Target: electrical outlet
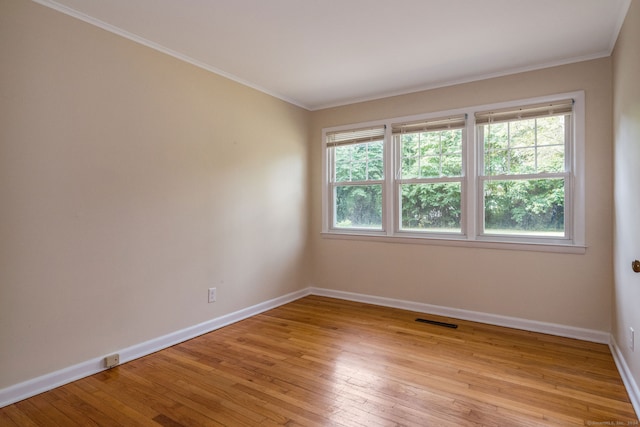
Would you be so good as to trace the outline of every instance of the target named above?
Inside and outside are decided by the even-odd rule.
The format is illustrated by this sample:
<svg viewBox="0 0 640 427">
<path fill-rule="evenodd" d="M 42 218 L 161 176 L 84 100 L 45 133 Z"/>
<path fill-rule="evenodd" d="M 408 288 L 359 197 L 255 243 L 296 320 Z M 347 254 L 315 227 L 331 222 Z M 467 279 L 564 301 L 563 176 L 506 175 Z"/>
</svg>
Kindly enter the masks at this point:
<svg viewBox="0 0 640 427">
<path fill-rule="evenodd" d="M 208 303 L 212 303 L 216 301 L 216 289 L 215 287 L 213 288 L 209 288 L 208 291 Z"/>
<path fill-rule="evenodd" d="M 104 360 L 106 369 L 107 368 L 111 368 L 118 365 L 119 363 L 119 354 L 115 354 L 107 356 L 106 356 Z"/>
<path fill-rule="evenodd" d="M 634 330 L 631 326 L 629 329 L 628 336 L 628 346 L 632 352 L 633 350 L 634 352 Z"/>
</svg>

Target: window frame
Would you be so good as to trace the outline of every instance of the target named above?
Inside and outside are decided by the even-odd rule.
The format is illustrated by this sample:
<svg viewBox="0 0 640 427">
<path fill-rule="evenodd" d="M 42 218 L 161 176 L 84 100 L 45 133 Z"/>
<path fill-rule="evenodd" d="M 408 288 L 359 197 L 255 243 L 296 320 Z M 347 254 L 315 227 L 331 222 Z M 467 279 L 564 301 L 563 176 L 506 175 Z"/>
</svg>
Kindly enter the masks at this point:
<svg viewBox="0 0 640 427">
<path fill-rule="evenodd" d="M 351 239 L 385 242 L 474 247 L 582 254 L 586 252 L 585 239 L 585 98 L 584 91 L 576 91 L 545 96 L 507 101 L 415 115 L 331 127 L 322 129 L 322 226 L 321 235 L 326 238 Z M 558 101 L 572 98 L 574 102 L 568 132 L 572 135 L 566 143 L 565 160 L 569 183 L 565 182 L 565 228 L 567 237 L 556 237 L 521 235 L 514 236 L 482 233 L 484 222 L 482 165 L 483 149 L 475 119 L 475 113 L 496 109 L 504 109 Z M 392 133 L 392 125 L 405 122 L 416 122 L 465 114 L 467 118 L 463 131 L 462 150 L 461 213 L 461 233 L 431 232 L 407 230 L 400 230 L 401 215 L 400 208 L 400 183 L 397 178 L 398 167 L 401 160 L 399 144 L 395 143 Z M 331 187 L 329 180 L 332 172 L 326 134 L 332 132 L 338 132 L 376 126 L 386 126 L 383 146 L 384 178 L 382 185 L 382 230 L 372 230 L 332 227 L 334 202 L 329 194 Z"/>
<path fill-rule="evenodd" d="M 495 240 L 508 242 L 512 241 L 519 242 L 527 241 L 531 243 L 540 242 L 563 244 L 572 241 L 574 232 L 573 225 L 573 210 L 574 199 L 571 195 L 574 181 L 571 171 L 573 128 L 574 117 L 573 112 L 565 114 L 564 139 L 564 170 L 560 172 L 550 172 L 502 174 L 491 175 L 486 173 L 485 162 L 484 136 L 480 125 L 476 124 L 477 145 L 479 154 L 477 158 L 478 164 L 478 173 L 476 177 L 478 181 L 477 195 L 478 199 L 478 210 L 476 214 L 478 235 L 479 240 Z M 540 179 L 556 179 L 559 178 L 564 179 L 564 236 L 544 236 L 528 234 L 487 233 L 485 227 L 485 209 L 484 184 L 493 181 L 518 181 Z M 526 119 L 537 119 L 543 116 L 534 116 Z M 508 149 L 524 149 L 523 147 L 507 148 Z M 512 119 L 502 123 L 513 123 Z M 566 117 L 569 117 L 567 127 Z"/>
<path fill-rule="evenodd" d="M 335 173 L 334 169 L 335 161 L 335 152 L 328 147 L 327 139 L 327 134 L 347 132 L 362 129 L 369 129 L 385 127 L 385 121 L 371 122 L 361 123 L 357 125 L 347 125 L 327 129 L 323 129 L 322 137 L 323 143 L 323 186 L 322 190 L 323 222 L 323 232 L 338 234 L 385 236 L 388 230 L 386 219 L 389 213 L 387 211 L 387 201 L 389 193 L 387 184 L 388 170 L 388 158 L 387 129 L 384 130 L 383 145 L 383 180 L 378 180 L 350 181 L 346 183 L 342 182 L 339 183 L 335 181 Z M 335 226 L 336 211 L 337 207 L 335 200 L 335 189 L 339 186 L 376 185 L 379 184 L 382 186 L 382 213 L 381 229 L 371 229 L 363 227 L 358 227 L 348 228 Z"/>
<path fill-rule="evenodd" d="M 326 132 L 324 140 L 328 141 L 328 134 L 341 134 L 356 131 L 372 131 L 376 129 L 381 129 L 381 139 L 377 136 L 367 137 L 354 141 L 345 142 L 333 145 L 333 149 L 342 146 L 347 146 L 380 141 L 382 142 L 382 151 L 383 171 L 381 179 L 369 179 L 367 178 L 358 180 L 338 181 L 335 168 L 336 162 L 335 150 L 328 150 L 330 143 L 325 142 L 328 153 L 328 182 L 329 188 L 327 193 L 329 205 L 332 206 L 329 218 L 330 229 L 335 231 L 340 230 L 345 230 L 362 232 L 367 234 L 372 233 L 376 234 L 385 231 L 384 214 L 385 201 L 387 194 L 385 187 L 386 176 L 385 159 L 385 155 L 388 148 L 385 143 L 386 133 L 384 126 L 374 126 L 361 129 L 347 129 L 343 131 Z M 338 227 L 336 224 L 337 211 L 336 194 L 338 187 L 374 186 L 372 185 L 380 185 L 381 189 L 381 209 L 382 211 L 381 228 L 357 227 Z"/>
<path fill-rule="evenodd" d="M 424 177 L 414 178 L 404 178 L 400 177 L 402 169 L 402 142 L 397 140 L 392 134 L 391 146 L 394 151 L 393 166 L 393 196 L 394 201 L 393 212 L 397 214 L 393 216 L 393 225 L 394 235 L 421 238 L 459 238 L 464 236 L 466 215 L 463 214 L 466 203 L 466 164 L 467 160 L 465 155 L 467 142 L 467 119 L 465 114 L 465 124 L 460 128 L 462 133 L 461 150 L 461 172 L 459 176 Z M 460 183 L 461 190 L 460 207 L 461 211 L 460 232 L 426 230 L 422 231 L 418 230 L 402 229 L 402 223 L 401 203 L 402 195 L 401 186 L 404 184 L 438 184 L 440 183 Z M 444 116 L 436 114 L 434 117 L 423 117 L 420 121 L 426 121 L 442 119 L 448 119 L 449 115 Z M 391 127 L 397 126 L 401 123 L 395 123 Z M 410 123 L 412 121 L 402 121 Z"/>
</svg>

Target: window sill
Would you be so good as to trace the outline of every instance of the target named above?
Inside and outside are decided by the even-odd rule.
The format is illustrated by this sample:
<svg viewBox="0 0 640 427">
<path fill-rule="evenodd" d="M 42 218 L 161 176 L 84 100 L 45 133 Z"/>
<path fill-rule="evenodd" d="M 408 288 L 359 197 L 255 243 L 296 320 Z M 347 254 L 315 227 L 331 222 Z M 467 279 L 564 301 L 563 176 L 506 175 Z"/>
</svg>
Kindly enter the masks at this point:
<svg viewBox="0 0 640 427">
<path fill-rule="evenodd" d="M 547 243 L 515 242 L 510 242 L 486 240 L 471 240 L 464 237 L 457 238 L 445 237 L 441 237 L 391 236 L 379 234 L 368 234 L 349 231 L 342 232 L 322 232 L 321 237 L 327 239 L 354 240 L 402 244 L 411 244 L 476 248 L 489 249 L 543 252 L 575 254 L 585 254 L 587 247 L 582 245 Z"/>
</svg>

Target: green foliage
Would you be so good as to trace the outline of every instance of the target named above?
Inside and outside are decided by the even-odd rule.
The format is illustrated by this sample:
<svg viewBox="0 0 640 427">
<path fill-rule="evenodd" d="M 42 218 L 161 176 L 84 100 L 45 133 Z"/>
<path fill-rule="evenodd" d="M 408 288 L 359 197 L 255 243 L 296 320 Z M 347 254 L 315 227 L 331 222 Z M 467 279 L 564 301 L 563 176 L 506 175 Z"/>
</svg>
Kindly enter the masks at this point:
<svg viewBox="0 0 640 427">
<path fill-rule="evenodd" d="M 484 176 L 501 178 L 484 181 L 485 229 L 491 232 L 549 233 L 562 234 L 564 230 L 565 178 L 533 179 L 516 175 L 563 172 L 565 168 L 565 116 L 553 116 L 484 125 L 481 130 L 484 136 Z M 414 181 L 401 184 L 401 228 L 410 230 L 461 231 L 461 182 L 428 182 L 433 179 L 463 176 L 462 129 L 448 130 L 410 133 L 397 136 L 400 147 L 400 179 Z M 337 227 L 382 228 L 382 185 L 379 181 L 384 181 L 383 140 L 335 147 L 335 194 L 336 208 L 335 222 Z M 512 174 L 514 179 L 505 179 Z"/>
<path fill-rule="evenodd" d="M 552 116 L 542 118 L 483 125 L 485 174 L 489 176 L 516 174 L 552 173 L 564 171 L 565 116 Z"/>
<path fill-rule="evenodd" d="M 401 135 L 401 175 L 403 179 L 424 178 L 434 178 L 446 176 L 461 176 L 462 172 L 462 129 L 453 130 L 411 133 Z"/>
<path fill-rule="evenodd" d="M 446 177 L 457 177 L 462 175 L 462 129 L 409 133 L 400 135 L 401 151 L 401 179 L 426 179 Z M 407 230 L 460 231 L 461 205 L 461 183 L 434 183 L 422 182 L 401 184 L 401 228 Z"/>
<path fill-rule="evenodd" d="M 382 225 L 382 184 L 368 185 L 350 185 L 349 182 L 378 181 L 384 179 L 383 147 L 383 140 L 339 146 L 334 149 L 335 167 L 335 178 L 337 183 L 345 183 L 336 187 L 335 192 L 336 207 L 335 226 L 340 227 L 375 228 L 380 229 Z"/>
<path fill-rule="evenodd" d="M 485 182 L 484 194 L 485 198 L 485 230 L 519 230 L 529 232 L 564 232 L 564 178 L 553 178 L 551 179 L 516 180 L 492 181 Z"/>
<path fill-rule="evenodd" d="M 335 147 L 335 176 L 336 182 L 360 181 L 373 180 L 380 180 L 384 179 L 383 151 L 383 141 L 376 141 L 372 142 L 368 142 Z"/>
<path fill-rule="evenodd" d="M 514 121 L 487 125 L 483 125 L 485 174 L 488 176 L 563 172 L 564 168 L 565 116 L 552 116 L 542 118 Z M 564 190 L 565 186 L 563 177 L 551 179 L 521 179 L 489 181 L 485 182 L 484 194 L 485 212 L 485 229 L 494 231 L 549 232 L 562 233 L 564 229 Z"/>
<path fill-rule="evenodd" d="M 461 183 L 437 183 L 433 184 L 402 184 L 402 229 L 443 230 L 460 231 L 461 205 Z"/>
<path fill-rule="evenodd" d="M 335 222 L 337 227 L 375 228 L 380 229 L 382 226 L 382 185 L 353 185 L 337 186 L 335 194 L 336 206 L 336 217 Z"/>
</svg>

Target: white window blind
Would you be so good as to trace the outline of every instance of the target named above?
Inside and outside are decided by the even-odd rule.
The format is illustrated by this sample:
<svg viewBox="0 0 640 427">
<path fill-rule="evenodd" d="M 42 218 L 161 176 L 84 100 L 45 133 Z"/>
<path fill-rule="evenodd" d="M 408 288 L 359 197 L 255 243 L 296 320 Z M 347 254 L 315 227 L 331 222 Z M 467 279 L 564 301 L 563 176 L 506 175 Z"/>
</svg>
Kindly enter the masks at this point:
<svg viewBox="0 0 640 427">
<path fill-rule="evenodd" d="M 555 102 L 531 105 L 522 107 L 483 111 L 475 113 L 476 124 L 496 123 L 517 120 L 557 115 L 566 115 L 572 113 L 574 100 L 570 99 Z"/>
<path fill-rule="evenodd" d="M 374 141 L 378 141 L 384 138 L 385 126 L 381 126 L 377 127 L 367 128 L 344 131 L 328 132 L 326 135 L 326 147 L 334 147 L 344 145 L 361 143 Z"/>
<path fill-rule="evenodd" d="M 441 118 L 417 121 L 413 122 L 405 123 L 392 124 L 392 132 L 394 135 L 404 133 L 410 133 L 434 131 L 464 128 L 466 121 L 466 114 L 463 115 L 445 118 Z"/>
</svg>

